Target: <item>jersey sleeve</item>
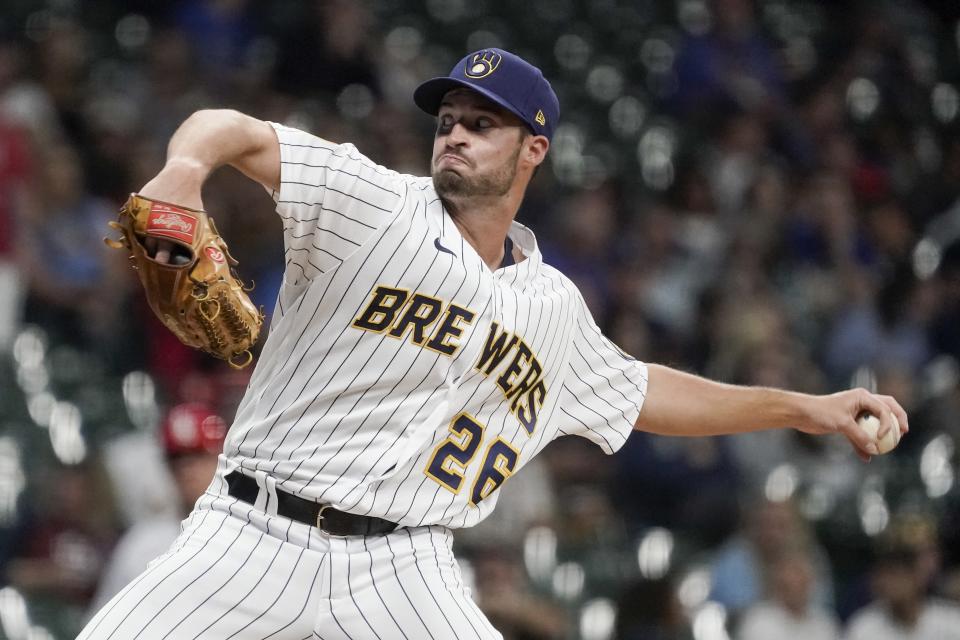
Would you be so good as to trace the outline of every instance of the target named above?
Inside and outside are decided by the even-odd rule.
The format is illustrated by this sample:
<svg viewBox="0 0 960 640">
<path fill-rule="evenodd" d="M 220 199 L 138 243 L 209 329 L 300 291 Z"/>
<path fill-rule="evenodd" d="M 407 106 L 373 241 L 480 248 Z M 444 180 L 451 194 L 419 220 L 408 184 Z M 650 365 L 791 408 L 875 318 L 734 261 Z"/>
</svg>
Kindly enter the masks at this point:
<svg viewBox="0 0 960 640">
<path fill-rule="evenodd" d="M 272 194 L 277 205 L 277 211 L 283 221 L 286 269 L 289 276 L 296 280 L 313 278 L 341 264 L 388 220 L 402 197 L 404 180 L 401 175 L 376 164 L 361 154 L 350 144 L 336 144 L 296 129 L 273 123 L 280 144 L 281 174 L 280 190 Z"/>
<path fill-rule="evenodd" d="M 585 304 L 581 299 L 569 357 L 563 379 L 558 409 L 554 414 L 561 435 L 575 435 L 587 438 L 597 444 L 608 454 L 614 453 L 623 445 L 634 428 L 647 391 L 647 366 L 624 352 L 605 336 L 597 326 Z"/>
</svg>

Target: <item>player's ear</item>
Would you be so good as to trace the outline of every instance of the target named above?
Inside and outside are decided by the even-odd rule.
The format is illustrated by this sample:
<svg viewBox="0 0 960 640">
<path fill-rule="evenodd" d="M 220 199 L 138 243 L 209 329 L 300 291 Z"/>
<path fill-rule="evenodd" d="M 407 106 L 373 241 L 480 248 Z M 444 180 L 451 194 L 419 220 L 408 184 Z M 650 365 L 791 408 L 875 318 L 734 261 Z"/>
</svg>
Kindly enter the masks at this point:
<svg viewBox="0 0 960 640">
<path fill-rule="evenodd" d="M 550 145 L 549 141 L 545 136 L 539 135 L 528 135 L 524 141 L 524 150 L 523 148 L 524 159 L 531 165 L 535 167 L 540 165 L 544 160 Z"/>
</svg>

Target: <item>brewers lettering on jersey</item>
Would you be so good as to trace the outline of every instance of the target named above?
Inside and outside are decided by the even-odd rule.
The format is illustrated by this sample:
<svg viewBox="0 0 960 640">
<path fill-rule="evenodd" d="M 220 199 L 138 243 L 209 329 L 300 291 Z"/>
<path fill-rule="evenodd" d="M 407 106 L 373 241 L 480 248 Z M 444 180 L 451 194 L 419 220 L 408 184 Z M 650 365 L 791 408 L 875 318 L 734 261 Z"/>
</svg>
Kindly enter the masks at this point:
<svg viewBox="0 0 960 640">
<path fill-rule="evenodd" d="M 175 544 L 92 618 L 81 639 L 176 638 L 409 638 L 499 638 L 465 585 L 451 550 L 451 530 L 474 525 L 492 512 L 505 483 L 551 441 L 561 435 L 581 435 L 613 454 L 635 428 L 672 435 L 706 435 L 790 426 L 812 433 L 844 433 L 863 458 L 876 451 L 854 420 L 865 409 L 883 417 L 887 429 L 894 411 L 905 431 L 907 418 L 894 399 L 855 389 L 826 397 L 725 385 L 631 358 L 602 335 L 574 284 L 543 261 L 533 232 L 514 220 L 528 183 L 545 157 L 560 114 L 555 94 L 539 70 L 510 52 L 494 49 L 468 54 L 447 76 L 426 81 L 413 95 L 417 106 L 438 117 L 430 177 L 411 177 L 377 165 L 349 144 L 337 144 L 280 124 L 268 124 L 232 111 L 202 111 L 185 120 L 170 142 L 167 165 L 141 192 L 146 196 L 201 209 L 200 188 L 212 168 L 229 163 L 271 191 L 282 223 L 286 265 L 271 329 L 226 441 L 217 473 L 186 521 Z M 167 260 L 169 246 L 159 247 L 155 259 Z"/>
</svg>

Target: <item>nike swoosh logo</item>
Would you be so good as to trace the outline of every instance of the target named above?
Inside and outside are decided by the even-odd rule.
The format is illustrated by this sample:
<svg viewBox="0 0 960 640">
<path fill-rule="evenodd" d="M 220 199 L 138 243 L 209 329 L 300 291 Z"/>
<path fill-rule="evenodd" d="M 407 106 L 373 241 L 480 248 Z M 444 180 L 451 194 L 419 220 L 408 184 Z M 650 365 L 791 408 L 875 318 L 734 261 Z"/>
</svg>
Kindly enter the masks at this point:
<svg viewBox="0 0 960 640">
<path fill-rule="evenodd" d="M 456 254 L 451 250 L 447 248 L 440 244 L 440 240 L 439 237 L 435 238 L 434 243 L 435 248 L 439 251 L 444 252 L 456 257 Z"/>
</svg>

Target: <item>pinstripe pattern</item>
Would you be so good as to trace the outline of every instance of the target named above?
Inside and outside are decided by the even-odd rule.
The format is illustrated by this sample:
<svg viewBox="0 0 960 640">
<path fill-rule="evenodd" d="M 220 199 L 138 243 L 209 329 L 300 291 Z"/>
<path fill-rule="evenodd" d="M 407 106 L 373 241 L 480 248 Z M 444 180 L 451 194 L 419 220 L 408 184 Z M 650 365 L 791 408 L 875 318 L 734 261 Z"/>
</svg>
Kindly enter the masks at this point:
<svg viewBox="0 0 960 640">
<path fill-rule="evenodd" d="M 114 598 L 89 624 L 79 638 L 153 639 L 298 638 L 310 637 L 317 603 L 323 595 L 315 586 L 327 560 L 326 555 L 271 537 L 242 517 L 211 508 L 209 504 L 199 511 L 205 516 L 186 529 L 172 551 L 150 566 L 146 572 Z"/>
<path fill-rule="evenodd" d="M 543 264 L 532 233 L 516 223 L 510 237 L 528 259 L 491 273 L 449 218 L 428 179 L 401 175 L 373 164 L 350 145 L 335 145 L 299 131 L 275 125 L 281 145 L 281 189 L 275 196 L 283 223 L 288 265 L 271 331 L 224 451 L 247 472 L 263 471 L 276 478 L 283 490 L 349 510 L 412 525 L 470 526 L 483 518 L 495 506 L 497 491 L 474 506 L 469 489 L 485 463 L 482 450 L 463 471 L 465 488 L 454 494 L 424 473 L 451 420 L 463 410 L 483 425 L 483 450 L 499 437 L 520 455 L 514 472 L 559 434 L 570 433 L 590 438 L 610 453 L 621 446 L 631 431 L 645 392 L 646 367 L 622 353 L 599 333 L 576 287 L 559 272 Z M 412 344 L 409 338 L 359 330 L 351 324 L 370 303 L 370 293 L 381 285 L 455 304 L 476 314 L 459 339 L 460 348 L 452 357 Z M 474 367 L 494 324 L 526 344 L 543 369 L 544 396 L 534 425 L 521 423 L 496 382 L 516 354 L 509 354 L 487 376 Z"/>
<path fill-rule="evenodd" d="M 558 435 L 574 434 L 591 439 L 609 453 L 617 450 L 631 433 L 646 392 L 646 368 L 602 336 L 573 282 L 543 263 L 533 233 L 515 222 L 509 236 L 525 259 L 492 272 L 453 223 L 428 178 L 408 177 L 375 165 L 350 145 L 339 145 L 275 124 L 281 151 L 281 188 L 274 196 L 283 225 L 286 268 L 269 335 L 227 439 L 217 476 L 172 548 L 98 614 L 80 638 L 267 638 L 476 639 L 499 638 L 464 586 L 451 550 L 451 528 L 475 525 L 495 508 L 500 486 Z M 384 536 L 339 538 L 277 516 L 277 490 L 401 524 L 401 528 Z M 234 469 L 257 479 L 261 492 L 256 508 L 228 497 L 223 476 Z"/>
<path fill-rule="evenodd" d="M 222 478 L 232 466 L 222 457 L 219 471 L 206 495 L 200 501 L 191 522 L 169 551 L 107 605 L 79 636 L 80 640 L 111 638 L 147 640 L 223 640 L 227 638 L 293 640 L 318 637 L 324 640 L 418 638 L 491 640 L 501 637 L 484 618 L 464 586 L 452 553 L 452 535 L 443 527 L 404 528 L 386 536 L 335 538 L 318 533 L 316 529 L 256 509 L 221 493 L 226 487 Z"/>
<path fill-rule="evenodd" d="M 411 525 L 440 524 L 470 527 L 495 506 L 496 492 L 478 505 L 471 505 L 466 490 L 454 495 L 422 473 L 436 447 L 446 436 L 450 419 L 464 410 L 484 425 L 484 443 L 501 438 L 519 452 L 519 467 L 561 433 L 574 433 L 591 439 L 609 452 L 618 449 L 631 431 L 645 391 L 645 366 L 624 355 L 598 332 L 575 286 L 557 271 L 543 264 L 532 233 L 517 224 L 510 235 L 528 259 L 491 273 L 449 219 L 429 180 L 401 175 L 370 163 L 350 145 L 335 145 L 303 133 L 277 126 L 282 158 L 282 187 L 276 196 L 290 261 L 271 333 L 226 445 L 227 454 L 248 471 L 268 471 L 284 490 L 350 510 Z M 451 302 L 478 314 L 461 338 L 462 349 L 452 358 L 379 333 L 362 332 L 349 325 L 369 302 L 369 292 L 381 284 Z M 473 367 L 494 322 L 529 346 L 542 366 L 546 395 L 532 433 L 513 416 L 496 381 L 506 362 L 486 376 Z M 463 476 L 477 475 L 483 462 L 478 455 Z M 437 251 L 434 240 L 450 251 Z"/>
</svg>

